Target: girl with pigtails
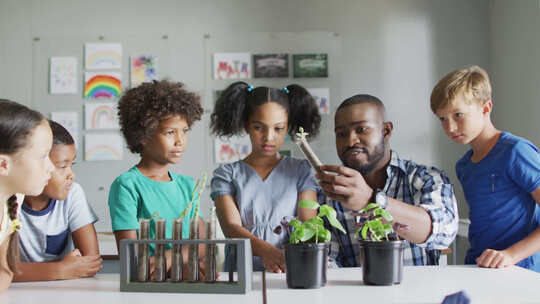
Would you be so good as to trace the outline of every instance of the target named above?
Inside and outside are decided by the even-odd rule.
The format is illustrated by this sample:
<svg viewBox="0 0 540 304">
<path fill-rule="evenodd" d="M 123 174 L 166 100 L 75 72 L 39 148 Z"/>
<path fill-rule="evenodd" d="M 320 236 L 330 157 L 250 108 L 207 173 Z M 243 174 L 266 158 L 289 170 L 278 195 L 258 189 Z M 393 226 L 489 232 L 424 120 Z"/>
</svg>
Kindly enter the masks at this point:
<svg viewBox="0 0 540 304">
<path fill-rule="evenodd" d="M 211 196 L 215 203 L 219 221 L 226 238 L 250 238 L 252 247 L 254 271 L 266 270 L 278 273 L 285 271 L 284 254 L 280 247 L 286 240 L 285 234 L 276 235 L 273 230 L 285 216 L 300 216 L 302 220 L 312 217 L 311 210 L 302 208 L 297 211 L 297 203 L 302 200 L 317 200 L 316 193 L 318 186 L 314 174 L 308 161 L 281 155 L 279 151 L 287 135 L 293 136 L 299 127 L 303 127 L 311 139 L 318 134 L 321 118 L 315 101 L 305 88 L 294 84 L 283 88 L 253 87 L 243 82 L 232 83 L 223 93 L 217 101 L 211 117 L 211 131 L 215 136 L 228 137 L 246 132 L 250 138 L 252 151 L 245 159 L 219 166 L 214 172 L 211 184 Z M 226 247 L 225 269 L 236 268 L 232 261 L 236 261 L 232 247 Z"/>
<path fill-rule="evenodd" d="M 0 291 L 7 289 L 13 278 L 13 274 L 18 272 L 17 265 L 19 260 L 18 249 L 18 231 L 20 227 L 20 223 L 17 217 L 22 203 L 23 195 L 39 195 L 47 184 L 54 167 L 49 158 L 49 153 L 52 146 L 52 133 L 48 121 L 39 113 L 15 102 L 0 99 L 0 230 Z"/>
</svg>

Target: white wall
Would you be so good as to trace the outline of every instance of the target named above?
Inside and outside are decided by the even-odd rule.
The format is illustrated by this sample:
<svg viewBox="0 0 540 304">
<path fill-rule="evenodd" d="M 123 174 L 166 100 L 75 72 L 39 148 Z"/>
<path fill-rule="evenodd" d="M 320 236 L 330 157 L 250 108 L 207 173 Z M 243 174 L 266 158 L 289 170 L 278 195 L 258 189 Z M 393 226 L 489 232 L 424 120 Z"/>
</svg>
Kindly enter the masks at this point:
<svg viewBox="0 0 540 304">
<path fill-rule="evenodd" d="M 526 138 L 533 142 L 536 146 L 540 145 L 540 61 L 540 38 L 538 34 L 540 30 L 540 2 L 536 0 L 521 0 L 518 4 L 507 1 L 490 1 L 490 21 L 491 31 L 490 36 L 491 72 L 491 78 L 493 86 L 493 99 L 494 107 L 493 116 L 496 127 Z"/>
<path fill-rule="evenodd" d="M 489 2 L 485 0 L 474 1 L 466 0 L 441 1 L 427 0 L 362 1 L 350 0 L 283 0 L 157 1 L 132 0 L 114 1 L 96 0 L 87 2 L 64 0 L 0 0 L 0 95 L 39 108 L 42 101 L 32 95 L 39 83 L 45 83 L 47 79 L 37 79 L 33 73 L 35 37 L 53 37 L 57 39 L 79 37 L 142 37 L 167 35 L 179 45 L 179 51 L 168 55 L 182 57 L 180 37 L 202 37 L 205 33 L 224 36 L 228 34 L 240 35 L 245 32 L 299 32 L 318 31 L 338 33 L 341 38 L 341 56 L 329 64 L 336 65 L 341 83 L 331 93 L 333 111 L 344 98 L 359 93 L 368 93 L 380 97 L 386 105 L 395 128 L 391 146 L 404 157 L 411 158 L 420 163 L 436 165 L 446 170 L 456 183 L 453 165 L 464 151 L 464 147 L 455 147 L 444 135 L 428 106 L 431 89 L 438 79 L 451 70 L 471 64 L 489 67 Z M 104 166 L 100 170 L 109 177 L 99 181 L 80 161 L 77 170 L 79 180 L 85 188 L 91 201 L 106 202 L 106 194 L 110 181 L 135 162 L 137 157 L 131 157 L 120 165 Z M 201 66 L 186 70 L 179 64 L 167 68 L 171 79 L 185 82 L 192 89 L 201 91 L 206 87 L 202 60 L 196 56 L 193 61 L 201 60 Z M 321 139 L 317 150 L 327 162 L 337 162 L 332 135 Z M 198 177 L 200 171 L 190 169 L 182 173 Z M 460 210 L 466 217 L 467 211 L 460 196 Z M 332 129 L 331 116 L 324 127 Z M 196 153 L 186 155 L 185 163 Z M 495 11 L 503 11 L 506 7 L 498 9 L 496 4 Z M 192 151 L 198 148 L 191 146 Z"/>
</svg>

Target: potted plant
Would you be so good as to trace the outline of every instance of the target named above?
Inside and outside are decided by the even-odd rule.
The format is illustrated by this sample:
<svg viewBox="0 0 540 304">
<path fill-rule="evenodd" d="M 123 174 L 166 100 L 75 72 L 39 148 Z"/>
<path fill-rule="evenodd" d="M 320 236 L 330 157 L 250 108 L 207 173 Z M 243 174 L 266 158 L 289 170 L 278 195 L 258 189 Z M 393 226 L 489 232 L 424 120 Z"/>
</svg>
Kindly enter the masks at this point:
<svg viewBox="0 0 540 304">
<path fill-rule="evenodd" d="M 336 217 L 336 211 L 331 207 L 327 205 L 319 205 L 316 201 L 304 200 L 298 203 L 300 208 L 318 209 L 318 213 L 315 217 L 303 222 L 295 218 L 287 217 L 282 220 L 281 225 L 276 228 L 274 232 L 279 234 L 284 230 L 289 234 L 289 243 L 285 244 L 286 279 L 289 288 L 320 288 L 326 284 L 326 276 L 328 261 L 328 257 L 329 243 L 331 239 L 331 232 L 324 227 L 324 222 L 323 217 L 326 217 L 329 223 L 334 227 L 345 233 L 344 229 Z"/>
<path fill-rule="evenodd" d="M 408 227 L 394 222 L 393 217 L 385 210 L 375 203 L 371 203 L 353 215 L 359 216 L 360 220 L 357 225 L 358 228 L 355 233 L 359 236 L 360 256 L 364 283 L 370 285 L 387 285 L 400 284 L 403 272 L 403 251 L 406 244 L 404 240 L 400 240 L 396 232 L 397 229 L 408 229 Z"/>
</svg>

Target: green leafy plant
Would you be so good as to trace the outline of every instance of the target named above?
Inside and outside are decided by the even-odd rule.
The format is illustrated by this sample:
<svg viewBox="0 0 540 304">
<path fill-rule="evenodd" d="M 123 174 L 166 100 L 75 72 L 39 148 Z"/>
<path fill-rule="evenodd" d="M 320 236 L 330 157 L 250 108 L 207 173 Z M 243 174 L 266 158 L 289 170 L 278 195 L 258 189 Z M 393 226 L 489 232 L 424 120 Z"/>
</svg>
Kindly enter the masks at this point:
<svg viewBox="0 0 540 304">
<path fill-rule="evenodd" d="M 323 217 L 326 217 L 330 225 L 346 234 L 345 230 L 341 224 L 337 219 L 337 213 L 331 206 L 325 205 L 319 205 L 317 202 L 309 200 L 304 200 L 299 202 L 299 208 L 319 209 L 318 213 L 315 217 L 303 222 L 296 218 L 292 217 L 286 217 L 281 221 L 281 225 L 275 228 L 274 233 L 279 234 L 284 230 L 289 234 L 289 242 L 292 244 L 307 243 L 323 243 L 331 241 L 331 232 L 324 227 L 324 222 Z"/>
<path fill-rule="evenodd" d="M 382 208 L 377 203 L 371 203 L 352 215 L 358 216 L 360 219 L 356 226 L 357 229 L 355 235 L 364 240 L 373 241 L 386 241 L 399 240 L 399 237 L 395 231 L 399 229 L 407 229 L 407 227 L 398 223 L 396 223 L 390 213 Z"/>
</svg>

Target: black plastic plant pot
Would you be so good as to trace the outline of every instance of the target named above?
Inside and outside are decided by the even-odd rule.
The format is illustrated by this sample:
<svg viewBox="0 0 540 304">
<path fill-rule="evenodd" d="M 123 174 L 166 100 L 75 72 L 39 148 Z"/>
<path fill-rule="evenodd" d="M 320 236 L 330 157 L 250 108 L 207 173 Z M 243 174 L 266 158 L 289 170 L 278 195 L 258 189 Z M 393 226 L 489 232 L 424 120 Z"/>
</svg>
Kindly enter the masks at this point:
<svg viewBox="0 0 540 304">
<path fill-rule="evenodd" d="M 312 243 L 308 244 L 285 244 L 286 277 L 288 288 L 301 288 L 308 289 L 319 288 L 325 286 L 327 280 L 326 278 L 328 262 L 328 255 L 329 243 L 323 243 L 315 244 Z"/>
<path fill-rule="evenodd" d="M 403 253 L 406 245 L 405 241 L 380 241 L 382 242 L 364 241 L 359 241 L 360 251 L 360 257 L 362 266 L 363 278 L 364 284 L 371 285 L 387 285 L 400 284 L 402 280 L 403 270 Z"/>
</svg>

